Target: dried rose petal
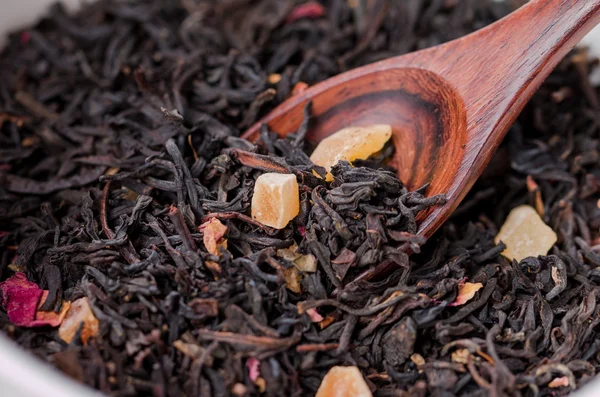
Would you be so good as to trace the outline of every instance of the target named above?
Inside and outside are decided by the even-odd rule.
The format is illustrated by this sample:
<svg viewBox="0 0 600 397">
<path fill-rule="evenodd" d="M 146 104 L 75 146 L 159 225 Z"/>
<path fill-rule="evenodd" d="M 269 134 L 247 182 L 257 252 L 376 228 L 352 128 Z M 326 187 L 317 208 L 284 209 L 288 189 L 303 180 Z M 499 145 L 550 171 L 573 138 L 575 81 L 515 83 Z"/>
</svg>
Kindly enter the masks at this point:
<svg viewBox="0 0 600 397">
<path fill-rule="evenodd" d="M 548 385 L 549 388 L 552 388 L 565 387 L 569 386 L 569 380 L 567 376 L 563 376 L 563 377 L 556 378 L 551 381 Z"/>
<path fill-rule="evenodd" d="M 220 220 L 215 218 L 211 218 L 200 226 L 199 229 L 203 234 L 203 241 L 206 248 L 208 252 L 214 255 L 220 255 L 219 247 L 227 248 L 227 240 L 223 238 L 227 231 L 227 227 L 222 224 Z"/>
<path fill-rule="evenodd" d="M 87 297 L 83 297 L 71 303 L 71 306 L 64 320 L 59 328 L 58 333 L 61 339 L 67 343 L 71 343 L 82 323 L 81 339 L 84 344 L 87 344 L 88 339 L 97 335 L 99 331 L 99 323 L 91 308 Z"/>
<path fill-rule="evenodd" d="M 206 250 L 213 255 L 220 256 L 220 248 L 227 249 L 227 239 L 223 238 L 228 228 L 215 218 L 211 218 L 200 226 L 199 229 L 203 234 L 203 240 Z M 218 263 L 210 261 L 207 261 L 205 264 L 216 277 L 221 274 L 221 269 Z"/>
<path fill-rule="evenodd" d="M 252 357 L 247 359 L 246 364 L 247 369 L 248 368 L 249 375 L 250 381 L 254 382 L 259 378 L 260 374 L 260 361 L 255 358 L 252 358 Z"/>
<path fill-rule="evenodd" d="M 466 283 L 458 285 L 458 294 L 455 300 L 447 306 L 458 306 L 464 304 L 474 297 L 477 291 L 483 287 L 483 284 L 479 283 L 472 283 L 466 282 Z"/>
<path fill-rule="evenodd" d="M 469 357 L 471 354 L 468 349 L 457 349 L 452 353 L 451 357 L 452 361 L 456 363 L 467 364 L 468 362 Z"/>
<path fill-rule="evenodd" d="M 2 299 L 2 305 L 6 311 L 11 322 L 17 326 L 31 327 L 50 326 L 55 327 L 60 325 L 69 307 L 69 302 L 63 302 L 63 307 L 60 313 L 38 311 L 45 301 L 49 292 L 41 290 L 35 283 L 28 281 L 24 273 L 18 272 L 14 276 L 0 284 L 0 291 Z"/>
<path fill-rule="evenodd" d="M 305 310 L 307 315 L 308 315 L 312 322 L 317 323 L 323 321 L 323 317 L 313 308 Z"/>
<path fill-rule="evenodd" d="M 34 320 L 38 305 L 43 292 L 35 283 L 28 281 L 24 273 L 18 272 L 13 276 L 0 284 L 0 290 L 2 298 L 2 305 L 6 311 L 10 320 L 14 325 L 21 326 L 27 326 L 30 322 Z"/>
<path fill-rule="evenodd" d="M 317 18 L 322 17 L 326 14 L 326 10 L 322 5 L 315 1 L 313 1 L 298 6 L 294 8 L 286 18 L 286 23 L 290 23 L 303 18 Z"/>
</svg>

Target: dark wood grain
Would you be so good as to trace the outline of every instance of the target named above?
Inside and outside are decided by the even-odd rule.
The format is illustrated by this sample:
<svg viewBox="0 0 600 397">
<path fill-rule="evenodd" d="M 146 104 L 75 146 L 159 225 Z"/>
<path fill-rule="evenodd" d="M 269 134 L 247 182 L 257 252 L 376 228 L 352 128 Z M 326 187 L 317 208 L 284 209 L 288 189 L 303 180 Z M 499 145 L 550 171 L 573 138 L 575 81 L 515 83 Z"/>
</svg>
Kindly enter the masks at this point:
<svg viewBox="0 0 600 397">
<path fill-rule="evenodd" d="M 285 102 L 243 136 L 255 141 L 261 124 L 266 123 L 279 134 L 284 135 L 297 130 L 302 118 L 302 107 L 311 99 L 316 120 L 307 138 L 316 142 L 344 127 L 386 122 L 393 126 L 397 165 L 401 179 L 411 188 L 417 188 L 426 183 L 430 183 L 428 194 L 446 193 L 449 203 L 433 210 L 421 219 L 419 233 L 428 237 L 448 218 L 480 175 L 509 128 L 535 91 L 563 57 L 600 21 L 600 0 L 534 0 L 500 21 L 468 36 L 440 46 L 390 59 L 344 73 L 315 86 Z"/>
</svg>

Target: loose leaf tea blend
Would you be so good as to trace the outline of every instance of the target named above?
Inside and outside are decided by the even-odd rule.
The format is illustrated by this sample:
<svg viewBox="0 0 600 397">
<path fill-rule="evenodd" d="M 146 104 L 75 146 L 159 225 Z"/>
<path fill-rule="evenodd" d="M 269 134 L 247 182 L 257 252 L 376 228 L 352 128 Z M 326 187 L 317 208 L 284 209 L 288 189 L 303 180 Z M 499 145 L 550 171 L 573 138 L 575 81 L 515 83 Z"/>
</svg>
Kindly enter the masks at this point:
<svg viewBox="0 0 600 397">
<path fill-rule="evenodd" d="M 590 63 L 584 53 L 571 54 L 544 84 L 518 120 L 485 173 L 450 220 L 427 244 L 417 233 L 420 212 L 445 201 L 442 196 L 428 197 L 427 187 L 408 192 L 388 162 L 395 148 L 388 143 L 367 159 L 342 159 L 329 169 L 334 180 L 326 182 L 327 169 L 312 162 L 310 103 L 302 127 L 283 140 L 264 127 L 257 143 L 239 139 L 242 132 L 284 99 L 344 70 L 453 39 L 491 23 L 510 11 L 510 4 L 490 1 L 379 0 L 357 1 L 236 0 L 100 1 L 72 16 L 56 5 L 38 25 L 13 35 L 0 56 L 0 279 L 2 286 L 0 328 L 20 345 L 79 381 L 113 396 L 330 396 L 331 373 L 343 370 L 362 395 L 387 396 L 567 395 L 594 377 L 600 364 L 598 335 L 600 264 L 599 151 L 598 92 L 588 81 Z M 510 241 L 494 242 L 510 211 L 529 204 L 557 238 L 544 254 L 511 260 L 502 255 Z M 271 173 L 293 175 L 298 186 L 299 210 L 280 230 L 252 218 L 252 200 L 259 177 Z M 393 264 L 394 271 L 376 278 L 356 280 L 357 275 Z M 27 327 L 39 312 L 57 319 L 51 326 Z M 26 323 L 13 316 L 15 301 L 27 317 Z"/>
</svg>

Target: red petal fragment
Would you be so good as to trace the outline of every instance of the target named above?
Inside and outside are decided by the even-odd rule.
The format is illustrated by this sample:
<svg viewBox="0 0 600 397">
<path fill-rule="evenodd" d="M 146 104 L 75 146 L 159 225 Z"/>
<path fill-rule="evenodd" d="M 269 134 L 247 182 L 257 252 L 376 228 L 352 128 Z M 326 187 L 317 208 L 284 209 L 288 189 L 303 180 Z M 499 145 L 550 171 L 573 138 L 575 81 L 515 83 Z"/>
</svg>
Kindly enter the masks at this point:
<svg viewBox="0 0 600 397">
<path fill-rule="evenodd" d="M 199 228 L 200 232 L 204 233 L 203 238 L 204 244 L 208 252 L 214 255 L 219 255 L 219 246 L 224 246 L 222 247 L 227 248 L 226 241 L 223 237 L 227 231 L 227 227 L 221 223 L 219 219 L 215 218 L 210 218 L 207 222 L 203 223 Z"/>
<path fill-rule="evenodd" d="M 458 306 L 464 304 L 474 297 L 476 293 L 479 289 L 483 288 L 483 284 L 479 283 L 474 283 L 466 282 L 466 283 L 458 285 L 458 294 L 455 300 L 447 306 Z"/>
<path fill-rule="evenodd" d="M 259 365 L 260 365 L 260 361 L 255 358 L 248 358 L 246 362 L 246 366 L 248 369 L 249 373 L 249 377 L 252 382 L 254 382 L 259 378 L 260 374 L 260 370 Z"/>
<path fill-rule="evenodd" d="M 324 318 L 313 308 L 305 310 L 307 315 L 308 315 L 312 322 L 317 323 L 323 321 Z"/>
<path fill-rule="evenodd" d="M 569 380 L 567 376 L 563 376 L 563 377 L 556 378 L 551 381 L 548 385 L 549 388 L 552 388 L 565 387 L 569 386 Z"/>
<path fill-rule="evenodd" d="M 34 320 L 39 302 L 43 292 L 35 283 L 28 281 L 24 273 L 18 272 L 13 276 L 0 284 L 0 291 L 2 299 L 2 306 L 6 311 L 11 322 L 17 326 L 28 326 Z"/>
<path fill-rule="evenodd" d="M 312 1 L 307 3 L 300 5 L 294 8 L 286 18 L 286 23 L 290 23 L 303 18 L 316 18 L 323 17 L 326 13 L 326 9 L 322 5 L 315 1 Z"/>
</svg>

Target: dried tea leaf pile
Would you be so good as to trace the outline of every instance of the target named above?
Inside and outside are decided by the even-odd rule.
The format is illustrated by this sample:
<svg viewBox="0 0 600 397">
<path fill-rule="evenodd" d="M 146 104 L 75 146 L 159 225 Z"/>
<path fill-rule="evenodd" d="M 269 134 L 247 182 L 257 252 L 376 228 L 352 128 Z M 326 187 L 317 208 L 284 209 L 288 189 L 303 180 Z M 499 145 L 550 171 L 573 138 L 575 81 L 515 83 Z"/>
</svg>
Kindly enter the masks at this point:
<svg viewBox="0 0 600 397">
<path fill-rule="evenodd" d="M 330 369 L 343 366 L 362 375 L 353 382 L 366 395 L 382 396 L 471 395 L 564 395 L 592 380 L 600 366 L 598 341 L 600 262 L 599 153 L 600 101 L 588 78 L 590 64 L 582 53 L 569 56 L 536 94 L 476 186 L 443 229 L 427 243 L 416 236 L 418 212 L 443 202 L 443 197 L 426 197 L 426 188 L 409 193 L 385 162 L 394 150 L 390 144 L 368 160 L 341 161 L 331 169 L 332 183 L 323 180 L 328 170 L 313 164 L 306 134 L 310 127 L 310 106 L 302 127 L 283 140 L 264 128 L 259 143 L 249 143 L 238 136 L 282 100 L 346 69 L 454 39 L 495 21 L 510 11 L 508 4 L 484 1 L 344 1 L 242 0 L 106 1 L 87 6 L 74 17 L 56 5 L 37 26 L 14 34 L 0 56 L 0 186 L 0 328 L 20 345 L 74 378 L 112 396 L 315 396 Z M 506 245 L 494 242 L 511 209 L 528 203 L 558 238 L 547 255 L 510 261 L 502 255 Z M 265 173 L 292 174 L 298 182 L 299 214 L 284 227 L 277 230 L 252 219 L 251 203 L 257 179 Z M 393 263 L 395 271 L 377 279 L 354 281 L 358 274 Z M 7 308 L 17 295 L 28 300 L 18 326 Z M 30 293 L 18 295 L 18 288 L 6 289 L 17 281 Z M 32 325 L 40 316 L 50 321 L 40 328 Z"/>
</svg>

